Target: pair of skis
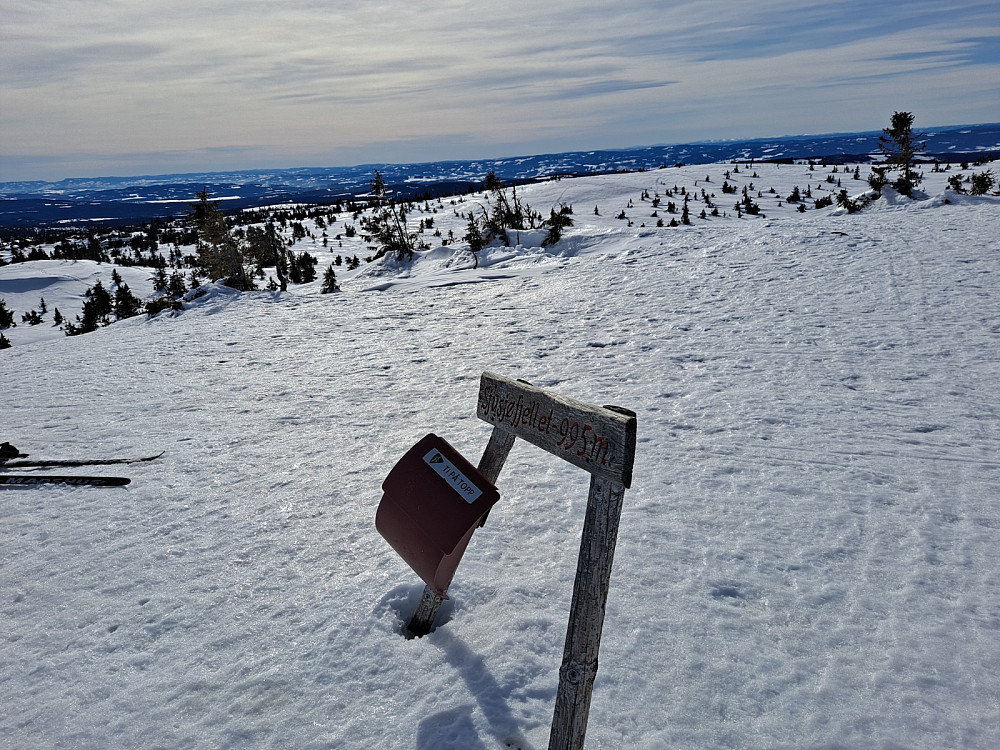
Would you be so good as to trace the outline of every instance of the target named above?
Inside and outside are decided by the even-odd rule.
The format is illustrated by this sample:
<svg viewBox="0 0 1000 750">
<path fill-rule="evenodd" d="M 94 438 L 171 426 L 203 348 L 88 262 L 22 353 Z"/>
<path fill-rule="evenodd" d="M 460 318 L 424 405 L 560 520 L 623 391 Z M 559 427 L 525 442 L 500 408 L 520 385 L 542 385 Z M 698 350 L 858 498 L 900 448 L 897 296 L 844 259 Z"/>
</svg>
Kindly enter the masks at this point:
<svg viewBox="0 0 1000 750">
<path fill-rule="evenodd" d="M 63 484 L 77 486 L 123 486 L 130 483 L 130 478 L 109 476 L 48 475 L 36 474 L 6 474 L 6 470 L 12 468 L 40 468 L 77 467 L 97 465 L 127 464 L 152 461 L 160 457 L 163 453 L 151 456 L 102 459 L 64 460 L 26 460 L 28 455 L 20 453 L 6 442 L 2 447 L 7 450 L 0 451 L 0 486 L 33 486 L 45 484 Z"/>
</svg>

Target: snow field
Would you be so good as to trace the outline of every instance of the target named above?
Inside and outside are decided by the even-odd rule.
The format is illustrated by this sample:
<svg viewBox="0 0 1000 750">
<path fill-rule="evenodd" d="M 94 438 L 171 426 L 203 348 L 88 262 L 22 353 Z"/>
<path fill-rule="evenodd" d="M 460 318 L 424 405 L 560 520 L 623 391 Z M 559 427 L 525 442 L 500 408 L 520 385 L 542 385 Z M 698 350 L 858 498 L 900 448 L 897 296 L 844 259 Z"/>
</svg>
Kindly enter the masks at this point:
<svg viewBox="0 0 1000 750">
<path fill-rule="evenodd" d="M 419 641 L 400 635 L 423 585 L 373 529 L 381 481 L 408 447 L 432 430 L 477 461 L 491 428 L 474 417 L 479 374 L 487 369 L 590 402 L 619 404 L 639 412 L 634 484 L 626 496 L 588 733 L 588 748 L 992 748 L 1000 742 L 1000 605 L 995 580 L 1000 567 L 998 376 L 1000 234 L 996 199 L 888 203 L 851 217 L 825 211 L 717 221 L 661 231 L 607 218 L 662 175 L 654 172 L 560 181 L 524 189 L 524 197 L 536 210 L 572 196 L 577 224 L 556 247 L 497 249 L 475 270 L 436 250 L 402 273 L 364 265 L 339 294 L 321 295 L 308 285 L 289 294 L 211 292 L 177 317 L 133 318 L 87 335 L 18 346 L 3 352 L 4 438 L 40 457 L 167 452 L 154 463 L 128 467 L 129 489 L 39 488 L 10 490 L 2 496 L 0 747 L 543 748 L 547 742 L 587 490 L 587 475 L 530 445 L 517 443 L 498 481 L 502 497 L 460 565 L 437 630 Z"/>
</svg>

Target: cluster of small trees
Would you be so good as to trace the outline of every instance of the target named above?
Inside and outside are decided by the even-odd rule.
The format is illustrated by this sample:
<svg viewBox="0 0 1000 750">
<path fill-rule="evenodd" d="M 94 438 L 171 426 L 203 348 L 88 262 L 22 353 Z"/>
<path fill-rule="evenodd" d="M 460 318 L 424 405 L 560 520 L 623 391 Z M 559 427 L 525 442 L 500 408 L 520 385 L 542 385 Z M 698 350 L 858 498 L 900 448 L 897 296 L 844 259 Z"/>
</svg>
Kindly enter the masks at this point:
<svg viewBox="0 0 1000 750">
<path fill-rule="evenodd" d="M 973 173 L 967 178 L 962 174 L 953 175 L 948 180 L 949 187 L 955 192 L 960 194 L 967 193 L 971 195 L 978 196 L 986 195 L 991 192 L 997 183 L 995 176 L 990 168 L 978 173 Z M 965 188 L 968 183 L 968 189 Z"/>
<path fill-rule="evenodd" d="M 474 260 L 474 268 L 478 267 L 479 253 L 496 238 L 509 247 L 511 233 L 515 234 L 515 241 L 520 244 L 519 232 L 532 229 L 547 228 L 547 234 L 541 245 L 546 246 L 557 243 L 561 238 L 564 230 L 573 225 L 572 206 L 561 203 L 559 211 L 552 207 L 548 220 L 533 210 L 518 197 L 516 185 L 510 188 L 510 192 L 494 172 L 490 171 L 485 178 L 484 187 L 489 194 L 487 207 L 483 207 L 479 216 L 470 213 L 464 239 L 468 244 Z"/>
<path fill-rule="evenodd" d="M 116 270 L 112 276 L 115 287 L 113 291 L 109 291 L 100 280 L 86 290 L 81 314 L 77 315 L 74 322 L 65 319 L 56 307 L 53 312 L 53 325 L 61 325 L 66 334 L 71 336 L 93 331 L 112 322 L 112 318 L 119 320 L 136 316 L 143 311 L 143 302 L 132 293 L 127 284 L 122 281 Z M 39 310 L 34 309 L 22 315 L 22 322 L 31 325 L 41 324 L 49 310 L 44 298 L 40 298 Z M 0 330 L 16 326 L 13 311 L 7 308 L 6 302 L 0 298 Z M 0 332 L 0 349 L 11 347 L 10 341 Z"/>
<path fill-rule="evenodd" d="M 488 194 L 486 207 L 482 207 L 480 215 L 470 212 L 464 240 L 468 244 L 474 260 L 474 267 L 478 267 L 479 252 L 496 239 L 508 246 L 514 233 L 516 242 L 520 242 L 519 232 L 531 229 L 546 228 L 547 233 L 542 245 L 549 245 L 559 241 L 564 230 L 573 223 L 571 206 L 561 205 L 558 211 L 553 208 L 548 219 L 533 210 L 518 197 L 516 186 L 508 189 L 492 170 L 485 177 L 484 188 Z M 365 239 L 373 253 L 372 260 L 388 255 L 398 261 L 411 261 L 416 250 L 430 246 L 419 242 L 419 233 L 408 229 L 405 205 L 390 197 L 382 175 L 377 170 L 371 184 L 372 192 L 371 213 L 360 220 Z M 420 231 L 434 227 L 432 218 L 421 219 Z"/>
<path fill-rule="evenodd" d="M 91 287 L 87 289 L 81 314 L 76 316 L 76 322 L 64 321 L 64 331 L 70 336 L 91 332 L 102 326 L 110 325 L 113 316 L 115 320 L 121 320 L 139 315 L 144 310 L 142 301 L 132 293 L 128 286 L 118 276 L 115 280 L 115 289 L 111 293 L 99 280 Z M 117 270 L 113 276 L 117 276 Z"/>
<path fill-rule="evenodd" d="M 922 180 L 922 174 L 917 170 L 916 156 L 925 150 L 926 146 L 912 130 L 914 116 L 908 112 L 896 112 L 892 115 L 890 127 L 884 129 L 879 139 L 879 147 L 885 159 L 883 164 L 874 167 L 869 178 L 870 187 L 878 193 L 888 184 L 901 194 L 910 197 Z M 949 177 L 948 184 L 955 192 L 976 195 L 987 195 L 997 183 L 992 170 L 986 169 L 967 178 L 960 174 Z M 964 188 L 967 182 L 970 188 Z"/>
<path fill-rule="evenodd" d="M 200 272 L 212 281 L 217 281 L 240 291 L 256 290 L 255 277 L 264 278 L 264 267 L 274 267 L 277 280 L 271 279 L 266 288 L 286 292 L 288 283 L 298 284 L 309 283 L 317 278 L 316 267 L 318 260 L 307 252 L 295 254 L 288 249 L 271 219 L 262 227 L 252 225 L 238 233 L 231 230 L 225 216 L 205 189 L 197 193 L 198 201 L 192 205 L 189 217 L 197 231 L 197 264 Z M 305 230 L 300 222 L 292 222 L 293 240 L 305 237 Z"/>
<path fill-rule="evenodd" d="M 7 307 L 5 300 L 0 299 L 0 349 L 11 348 L 11 343 L 1 331 L 8 328 L 16 327 L 15 312 Z M 21 322 L 32 326 L 44 323 L 44 317 L 48 312 L 48 306 L 43 296 L 39 302 L 39 308 L 31 310 L 21 315 Z M 64 319 L 57 307 L 53 312 L 53 319 L 54 325 L 61 325 Z"/>
<path fill-rule="evenodd" d="M 101 263 L 111 263 L 126 267 L 135 266 L 158 267 L 186 260 L 175 254 L 178 245 L 194 244 L 196 236 L 193 230 L 180 224 L 168 225 L 161 219 L 154 219 L 138 228 L 123 226 L 102 231 L 93 227 L 83 231 L 77 227 L 38 227 L 31 231 L 34 236 L 22 236 L 11 242 L 9 262 L 18 263 L 39 260 L 89 260 Z M 167 252 L 161 253 L 161 245 L 166 247 L 173 245 Z M 0 257 L 0 266 L 7 262 Z"/>
</svg>

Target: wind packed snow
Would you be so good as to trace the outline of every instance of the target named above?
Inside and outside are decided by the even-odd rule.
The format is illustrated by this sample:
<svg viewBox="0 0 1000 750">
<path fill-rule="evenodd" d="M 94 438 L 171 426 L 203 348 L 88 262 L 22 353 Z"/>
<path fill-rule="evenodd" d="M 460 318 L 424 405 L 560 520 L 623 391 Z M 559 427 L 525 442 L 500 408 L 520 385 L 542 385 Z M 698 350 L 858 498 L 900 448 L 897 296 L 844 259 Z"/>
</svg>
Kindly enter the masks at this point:
<svg viewBox="0 0 1000 750">
<path fill-rule="evenodd" d="M 0 353 L 4 400 L 1 438 L 40 458 L 165 454 L 153 463 L 90 470 L 133 477 L 128 489 L 41 487 L 2 490 L 0 532 L 0 748 L 546 748 L 588 488 L 587 473 L 519 440 L 498 479 L 502 498 L 468 548 L 435 631 L 420 640 L 402 635 L 424 586 L 374 529 L 381 482 L 404 452 L 429 431 L 445 438 L 476 463 L 492 428 L 475 417 L 480 373 L 488 370 L 594 404 L 617 404 L 638 412 L 638 441 L 633 485 L 626 494 L 587 736 L 588 748 L 1000 748 L 1000 199 L 957 196 L 930 175 L 921 200 L 883 200 L 859 214 L 776 205 L 796 185 L 824 186 L 802 166 L 755 165 L 763 217 L 736 218 L 728 195 L 715 201 L 728 216 L 695 221 L 692 227 L 657 228 L 643 191 L 718 189 L 728 164 L 547 182 L 518 190 L 536 211 L 573 204 L 575 224 L 554 247 L 527 232 L 518 247 L 491 247 L 475 270 L 461 243 L 422 252 L 413 264 L 375 263 L 341 276 L 343 292 L 321 295 L 318 282 L 278 292 L 233 293 L 216 286 L 178 315 L 140 316 L 74 338 L 22 324 L 6 332 L 15 346 Z M 0 268 L 0 295 L 18 312 L 35 305 L 39 294 L 74 315 L 83 290 L 106 265 L 49 261 Z M 446 199 L 434 225 L 461 235 L 465 224 Z M 144 279 L 125 278 L 137 294 Z"/>
</svg>

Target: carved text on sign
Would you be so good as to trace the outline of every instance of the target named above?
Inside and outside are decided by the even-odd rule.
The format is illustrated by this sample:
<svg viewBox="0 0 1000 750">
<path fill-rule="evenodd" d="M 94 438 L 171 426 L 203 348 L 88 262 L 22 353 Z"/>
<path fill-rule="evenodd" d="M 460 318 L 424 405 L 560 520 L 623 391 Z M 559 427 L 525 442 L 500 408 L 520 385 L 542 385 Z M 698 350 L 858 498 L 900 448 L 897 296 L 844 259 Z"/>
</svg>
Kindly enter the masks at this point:
<svg viewBox="0 0 1000 750">
<path fill-rule="evenodd" d="M 619 481 L 626 487 L 630 485 L 635 442 L 635 418 L 610 409 L 592 406 L 572 399 L 564 398 L 522 382 L 487 373 L 482 375 L 478 406 L 479 418 L 514 434 L 591 472 Z"/>
</svg>

